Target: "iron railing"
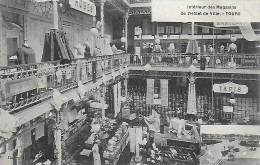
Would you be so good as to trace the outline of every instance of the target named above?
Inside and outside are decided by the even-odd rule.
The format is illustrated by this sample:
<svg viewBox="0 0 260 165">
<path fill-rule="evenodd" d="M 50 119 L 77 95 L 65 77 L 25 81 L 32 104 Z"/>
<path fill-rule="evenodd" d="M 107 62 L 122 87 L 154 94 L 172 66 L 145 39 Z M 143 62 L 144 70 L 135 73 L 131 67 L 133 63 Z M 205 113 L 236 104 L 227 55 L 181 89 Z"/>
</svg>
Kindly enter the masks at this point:
<svg viewBox="0 0 260 165">
<path fill-rule="evenodd" d="M 203 55 L 188 55 L 177 53 L 173 54 L 163 53 L 148 53 L 140 55 L 118 55 L 100 56 L 82 60 L 77 60 L 73 61 L 69 64 L 60 64 L 59 61 L 40 63 L 25 65 L 20 65 L 0 68 L 1 84 L 0 92 L 1 96 L 0 103 L 0 107 L 11 112 L 25 108 L 31 105 L 50 98 L 52 91 L 49 89 L 57 89 L 61 92 L 65 92 L 78 86 L 78 82 L 87 83 L 101 77 L 103 73 L 107 74 L 112 72 L 112 69 L 117 71 L 121 65 L 122 67 L 129 66 L 143 66 L 149 63 L 151 66 L 168 67 L 188 67 L 192 64 L 200 68 L 200 62 L 204 57 L 206 62 L 205 67 L 208 68 L 224 68 L 259 69 L 260 63 L 260 56 L 255 54 L 219 54 L 211 55 L 213 54 Z M 236 65 L 231 65 L 232 58 Z"/>
<path fill-rule="evenodd" d="M 178 53 L 171 54 L 165 53 L 145 53 L 147 54 L 135 55 L 131 55 L 130 58 L 130 66 L 142 66 L 148 64 L 152 65 L 153 66 L 162 66 L 183 67 L 188 67 L 192 64 L 198 67 L 199 67 L 202 60 L 203 58 L 205 61 L 205 67 L 208 68 L 231 68 L 258 69 L 260 66 L 260 54 L 237 54 L 239 53 L 231 54 L 220 54 L 194 55 L 190 55 Z M 231 62 L 234 61 L 234 63 Z"/>
<path fill-rule="evenodd" d="M 49 99 L 52 94 L 52 89 L 57 89 L 61 92 L 67 91 L 78 86 L 78 82 L 81 81 L 83 84 L 89 82 L 93 81 L 98 78 L 102 77 L 102 73 L 108 74 L 113 71 L 119 70 L 120 65 L 122 69 L 129 64 L 129 55 L 109 55 L 105 56 L 99 56 L 91 58 L 87 60 L 85 59 L 75 60 L 68 64 L 62 64 L 58 61 L 49 62 L 43 63 L 39 63 L 27 65 L 20 65 L 0 68 L 1 83 L 1 87 L 0 91 L 1 93 L 0 106 L 4 109 L 13 112 L 29 106 L 33 104 L 36 104 L 43 100 Z"/>
</svg>

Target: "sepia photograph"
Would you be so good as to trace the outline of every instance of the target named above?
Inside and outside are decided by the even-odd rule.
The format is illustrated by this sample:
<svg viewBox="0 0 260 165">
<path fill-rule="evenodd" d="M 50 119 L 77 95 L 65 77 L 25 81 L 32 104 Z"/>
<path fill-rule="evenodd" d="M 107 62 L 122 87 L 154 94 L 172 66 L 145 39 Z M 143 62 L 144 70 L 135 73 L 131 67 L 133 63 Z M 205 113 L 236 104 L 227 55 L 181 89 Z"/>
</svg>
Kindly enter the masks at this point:
<svg viewBox="0 0 260 165">
<path fill-rule="evenodd" d="M 260 160 L 260 28 L 260 0 L 92 0 L 0 0 L 0 165 L 260 165 Z"/>
</svg>

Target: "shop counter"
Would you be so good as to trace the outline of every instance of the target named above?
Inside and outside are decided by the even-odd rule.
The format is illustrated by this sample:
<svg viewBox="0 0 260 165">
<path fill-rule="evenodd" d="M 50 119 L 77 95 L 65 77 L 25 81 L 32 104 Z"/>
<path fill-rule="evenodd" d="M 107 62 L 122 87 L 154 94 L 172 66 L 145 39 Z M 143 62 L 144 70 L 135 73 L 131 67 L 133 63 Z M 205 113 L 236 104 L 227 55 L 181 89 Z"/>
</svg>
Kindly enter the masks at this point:
<svg viewBox="0 0 260 165">
<path fill-rule="evenodd" d="M 116 165 L 120 157 L 123 152 L 129 141 L 129 133 L 127 127 L 122 133 L 122 135 L 120 139 L 118 139 L 118 141 L 112 144 L 112 143 L 107 145 L 107 147 L 104 152 L 103 156 L 105 160 L 105 165 Z M 120 126 L 119 128 L 121 128 Z M 113 137 L 112 138 L 113 140 Z"/>
</svg>

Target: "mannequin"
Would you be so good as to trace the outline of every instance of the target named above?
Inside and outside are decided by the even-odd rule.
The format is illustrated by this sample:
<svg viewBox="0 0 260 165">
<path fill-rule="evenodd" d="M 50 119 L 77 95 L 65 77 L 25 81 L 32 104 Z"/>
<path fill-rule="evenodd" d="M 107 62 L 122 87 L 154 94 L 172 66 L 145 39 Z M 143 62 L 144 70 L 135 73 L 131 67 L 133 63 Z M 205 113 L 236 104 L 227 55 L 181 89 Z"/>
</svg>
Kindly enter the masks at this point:
<svg viewBox="0 0 260 165">
<path fill-rule="evenodd" d="M 91 57 L 91 47 L 89 43 L 88 42 L 87 40 L 83 45 L 84 46 L 85 46 L 84 58 L 85 57 L 87 59 Z"/>
<path fill-rule="evenodd" d="M 99 47 L 96 46 L 93 53 L 93 56 L 101 56 L 102 54 L 102 53 Z"/>
<path fill-rule="evenodd" d="M 84 56 L 84 46 L 82 45 L 78 42 L 73 48 L 74 48 L 74 57 L 77 59 L 83 58 Z"/>
<path fill-rule="evenodd" d="M 160 44 L 158 43 L 156 43 L 154 47 L 154 51 L 155 53 L 159 53 L 162 52 L 162 49 Z"/>
<path fill-rule="evenodd" d="M 174 43 L 171 43 L 168 48 L 169 53 L 175 53 L 175 47 Z"/>
<path fill-rule="evenodd" d="M 24 42 L 20 48 L 18 48 L 17 54 L 18 60 L 18 64 L 27 64 L 36 63 L 35 53 L 33 49 L 30 47 L 28 42 L 26 41 L 28 40 L 24 40 Z"/>
<path fill-rule="evenodd" d="M 113 53 L 113 54 L 117 54 L 117 49 L 114 43 L 111 48 Z"/>
</svg>

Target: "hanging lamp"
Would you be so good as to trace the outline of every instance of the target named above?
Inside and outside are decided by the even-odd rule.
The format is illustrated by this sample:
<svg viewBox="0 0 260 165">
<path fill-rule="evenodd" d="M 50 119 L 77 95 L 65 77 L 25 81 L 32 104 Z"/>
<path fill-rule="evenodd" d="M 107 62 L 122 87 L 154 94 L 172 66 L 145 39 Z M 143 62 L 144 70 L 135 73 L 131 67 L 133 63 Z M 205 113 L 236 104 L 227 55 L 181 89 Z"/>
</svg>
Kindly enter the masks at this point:
<svg viewBox="0 0 260 165">
<path fill-rule="evenodd" d="M 93 25 L 91 29 L 90 28 L 90 33 L 94 35 L 95 36 L 99 35 L 98 34 L 98 30 L 95 25 L 96 21 L 96 19 L 93 15 Z"/>
</svg>

